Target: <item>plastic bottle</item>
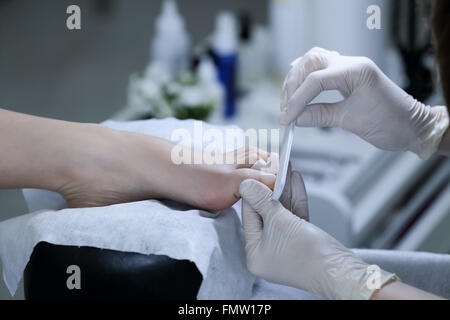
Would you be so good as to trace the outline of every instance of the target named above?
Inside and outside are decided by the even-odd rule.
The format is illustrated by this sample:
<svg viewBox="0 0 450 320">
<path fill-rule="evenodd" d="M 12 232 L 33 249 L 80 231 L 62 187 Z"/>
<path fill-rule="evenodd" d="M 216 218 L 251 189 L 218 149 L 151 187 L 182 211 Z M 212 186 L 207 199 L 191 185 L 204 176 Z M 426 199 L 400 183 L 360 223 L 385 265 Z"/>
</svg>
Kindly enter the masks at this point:
<svg viewBox="0 0 450 320">
<path fill-rule="evenodd" d="M 230 118 L 234 116 L 236 112 L 235 97 L 235 83 L 238 59 L 238 42 L 236 22 L 235 18 L 231 12 L 220 12 L 216 19 L 216 25 L 214 33 L 212 37 L 212 50 L 214 61 L 216 65 L 219 79 L 224 89 L 224 110 L 223 114 L 225 118 Z"/>
<path fill-rule="evenodd" d="M 177 5 L 174 0 L 164 0 L 162 10 L 156 21 L 156 33 L 152 42 L 151 55 L 153 61 L 164 64 L 173 76 L 177 75 L 182 71 L 186 70 L 188 65 L 188 57 L 190 42 L 189 37 L 186 31 L 184 21 L 178 11 Z"/>
<path fill-rule="evenodd" d="M 271 65 L 270 56 L 271 51 L 270 34 L 263 26 L 258 25 L 253 28 L 252 37 L 246 42 L 241 41 L 239 49 L 239 64 L 238 81 L 239 89 L 246 91 L 250 90 L 261 81 L 268 78 L 269 70 L 269 66 Z"/>
<path fill-rule="evenodd" d="M 200 86 L 203 88 L 204 93 L 207 97 L 207 99 L 213 102 L 215 106 L 222 106 L 224 94 L 223 89 L 219 82 L 216 70 L 213 62 L 207 57 L 203 57 L 200 61 L 197 71 L 197 75 Z"/>
<path fill-rule="evenodd" d="M 289 69 L 290 63 L 296 58 L 305 54 L 312 46 L 313 41 L 312 36 L 314 32 L 312 7 L 315 1 L 311 0 L 271 0 L 269 6 L 269 17 L 272 37 L 271 41 L 273 50 L 274 68 L 275 73 L 282 79 Z M 337 1 L 328 1 L 334 3 Z"/>
</svg>

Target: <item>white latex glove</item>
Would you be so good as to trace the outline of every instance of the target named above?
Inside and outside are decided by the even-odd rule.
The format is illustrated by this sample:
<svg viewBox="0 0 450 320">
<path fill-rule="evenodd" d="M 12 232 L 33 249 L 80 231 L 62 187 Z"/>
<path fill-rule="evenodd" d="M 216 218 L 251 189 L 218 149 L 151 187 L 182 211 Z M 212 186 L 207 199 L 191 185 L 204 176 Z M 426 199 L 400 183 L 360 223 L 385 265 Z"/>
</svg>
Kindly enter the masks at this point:
<svg viewBox="0 0 450 320">
<path fill-rule="evenodd" d="M 281 107 L 282 111 L 280 123 L 286 125 L 297 119 L 297 126 L 314 127 L 339 127 L 355 133 L 365 140 L 380 148 L 393 151 L 413 151 L 425 160 L 436 152 L 442 137 L 448 128 L 449 118 L 446 107 L 433 107 L 427 106 L 416 100 L 391 81 L 370 59 L 363 57 L 353 57 L 341 56 L 336 52 L 314 47 L 308 53 L 294 61 L 286 78 L 283 90 Z M 346 98 L 341 102 L 325 104 L 309 104 L 320 92 L 329 90 L 338 90 Z"/>
<path fill-rule="evenodd" d="M 244 180 L 240 186 L 240 193 L 242 197 L 242 216 L 246 245 L 246 251 L 247 265 L 250 272 L 269 281 L 302 289 L 310 292 L 318 296 L 330 299 L 369 299 L 376 289 L 370 288 L 367 284 L 370 279 L 370 273 L 366 263 L 328 234 L 301 218 L 307 217 L 307 198 L 303 182 L 299 173 L 293 171 L 287 190 L 292 194 L 283 199 L 289 201 L 288 207 L 292 208 L 293 212 L 287 211 L 280 202 L 272 200 L 272 191 L 264 185 L 254 180 Z M 395 275 L 381 270 L 380 279 L 381 286 L 395 278 Z"/>
</svg>

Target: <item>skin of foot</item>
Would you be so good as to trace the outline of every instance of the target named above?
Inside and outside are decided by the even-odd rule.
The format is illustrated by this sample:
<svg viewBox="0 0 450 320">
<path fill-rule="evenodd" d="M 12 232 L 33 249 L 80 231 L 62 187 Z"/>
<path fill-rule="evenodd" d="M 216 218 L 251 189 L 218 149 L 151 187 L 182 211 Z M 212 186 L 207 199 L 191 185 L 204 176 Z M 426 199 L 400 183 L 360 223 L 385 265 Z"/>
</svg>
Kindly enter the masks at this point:
<svg viewBox="0 0 450 320">
<path fill-rule="evenodd" d="M 38 117 L 0 109 L 0 149 L 2 153 L 0 160 L 0 189 L 37 188 L 59 192 L 65 199 L 70 208 L 82 207 L 103 206 L 127 202 L 151 199 L 170 199 L 204 209 L 221 210 L 229 207 L 239 199 L 238 191 L 240 182 L 248 178 L 256 179 L 273 188 L 275 176 L 266 172 L 250 169 L 258 159 L 267 161 L 268 154 L 253 148 L 243 148 L 223 155 L 232 155 L 235 161 L 227 164 L 194 164 L 184 163 L 178 164 L 172 160 L 172 151 L 176 144 L 167 140 L 142 134 L 116 130 L 95 124 L 77 123 Z M 203 150 L 192 150 L 197 155 L 203 156 Z"/>
<path fill-rule="evenodd" d="M 166 140 L 141 134 L 119 131 L 92 125 L 84 132 L 93 131 L 85 138 L 90 140 L 83 143 L 83 147 L 75 149 L 65 156 L 67 161 L 72 164 L 67 166 L 66 174 L 69 178 L 55 188 L 66 200 L 70 208 L 102 206 L 126 202 L 150 199 L 168 199 L 178 201 L 196 207 L 209 210 L 222 210 L 231 206 L 239 200 L 240 196 L 238 192 L 240 183 L 244 180 L 250 178 L 257 179 L 272 189 L 275 181 L 275 175 L 250 168 L 260 159 L 267 161 L 269 157 L 267 153 L 252 147 L 239 149 L 231 152 L 234 164 L 174 164 L 170 157 L 174 144 Z M 194 152 L 203 152 L 196 149 Z"/>
</svg>

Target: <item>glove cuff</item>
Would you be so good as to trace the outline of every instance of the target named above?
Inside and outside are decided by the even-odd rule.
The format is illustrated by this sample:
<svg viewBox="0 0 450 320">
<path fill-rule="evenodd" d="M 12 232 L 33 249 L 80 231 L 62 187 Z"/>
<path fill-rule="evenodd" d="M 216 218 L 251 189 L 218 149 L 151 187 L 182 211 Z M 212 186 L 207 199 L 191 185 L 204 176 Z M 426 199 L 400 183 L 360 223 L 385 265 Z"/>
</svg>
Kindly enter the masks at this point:
<svg viewBox="0 0 450 320">
<path fill-rule="evenodd" d="M 392 281 L 397 281 L 401 280 L 394 274 L 383 270 L 377 265 L 369 265 L 361 261 L 354 263 L 351 269 L 342 277 L 340 279 L 336 278 L 336 282 L 333 286 L 338 290 L 335 290 L 335 296 L 331 298 L 342 300 L 369 300 L 377 290 L 381 289 L 386 284 Z"/>
<path fill-rule="evenodd" d="M 426 134 L 421 140 L 418 155 L 421 159 L 425 160 L 431 157 L 438 149 L 443 136 L 447 130 L 449 126 L 449 115 L 446 106 L 437 106 L 432 108 L 433 118 L 431 129 Z"/>
<path fill-rule="evenodd" d="M 368 265 L 367 268 L 370 271 L 366 271 L 364 276 L 362 278 L 363 281 L 360 284 L 359 290 L 353 290 L 350 297 L 351 300 L 370 300 L 374 293 L 381 289 L 386 284 L 393 281 L 400 281 L 400 278 L 396 274 L 385 271 L 381 269 L 376 265 Z M 358 289 L 358 287 L 355 288 Z"/>
</svg>

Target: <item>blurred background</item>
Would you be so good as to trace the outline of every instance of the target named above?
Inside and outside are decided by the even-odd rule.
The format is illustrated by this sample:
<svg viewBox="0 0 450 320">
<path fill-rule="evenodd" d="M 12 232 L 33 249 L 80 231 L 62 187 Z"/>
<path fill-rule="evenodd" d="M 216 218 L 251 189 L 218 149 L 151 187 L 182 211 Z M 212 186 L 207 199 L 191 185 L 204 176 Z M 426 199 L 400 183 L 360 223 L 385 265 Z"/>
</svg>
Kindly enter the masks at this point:
<svg viewBox="0 0 450 320">
<path fill-rule="evenodd" d="M 81 122 L 100 122 L 110 118 L 123 121 L 150 118 L 176 117 L 182 119 L 194 118 L 217 124 L 236 124 L 243 128 L 278 129 L 279 97 L 283 79 L 291 61 L 315 46 L 336 50 L 345 55 L 363 55 L 372 58 L 386 74 L 415 97 L 432 105 L 444 104 L 439 88 L 429 26 L 430 0 L 246 0 L 181 0 L 177 2 L 154 0 L 72 0 L 0 0 L 0 107 L 34 115 Z M 450 253 L 450 162 L 440 156 L 423 162 L 411 154 L 385 152 L 375 148 L 349 133 L 336 129 L 298 129 L 295 134 L 292 158 L 293 167 L 301 171 L 305 179 L 310 200 L 311 220 L 350 247 L 382 248 Z M 0 190 L 0 221 L 28 212 L 21 190 Z M 69 30 L 66 25 L 68 6 L 74 4 L 81 8 L 81 30 Z M 367 18 L 379 13 L 381 29 L 368 29 Z M 316 99 L 326 101 L 340 100 L 339 92 L 329 92 Z M 0 283 L 0 299 L 10 299 L 3 283 Z M 20 289 L 14 299 L 24 298 Z"/>
</svg>

